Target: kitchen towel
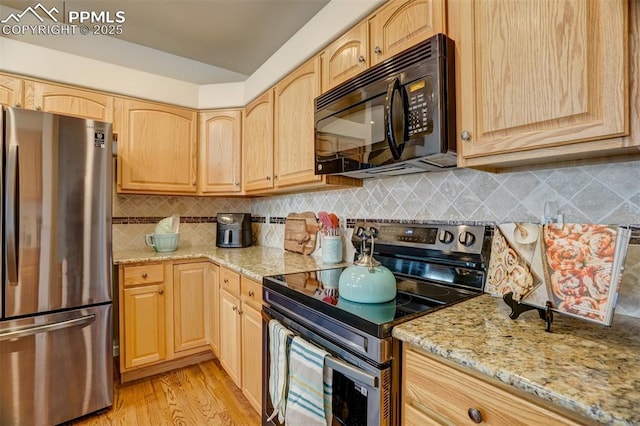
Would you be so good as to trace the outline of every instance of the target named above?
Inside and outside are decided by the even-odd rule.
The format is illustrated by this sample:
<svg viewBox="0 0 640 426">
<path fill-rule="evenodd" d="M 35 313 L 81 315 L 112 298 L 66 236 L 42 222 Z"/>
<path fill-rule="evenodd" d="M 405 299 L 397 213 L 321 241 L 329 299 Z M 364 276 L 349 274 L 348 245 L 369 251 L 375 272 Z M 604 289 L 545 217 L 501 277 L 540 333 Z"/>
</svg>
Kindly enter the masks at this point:
<svg viewBox="0 0 640 426">
<path fill-rule="evenodd" d="M 325 357 L 330 355 L 325 351 L 295 335 L 292 341 L 289 352 L 289 389 L 287 395 L 285 423 L 289 425 L 301 425 L 310 426 L 314 425 L 325 426 L 330 424 L 332 415 L 332 370 L 325 366 Z"/>
<path fill-rule="evenodd" d="M 280 424 L 284 421 L 285 410 L 286 382 L 288 373 L 287 368 L 287 361 L 288 353 L 287 346 L 288 338 L 294 334 L 282 325 L 279 321 L 273 319 L 269 321 L 269 359 L 270 357 L 269 391 L 270 397 L 275 411 L 270 415 L 269 420 L 272 420 L 277 414 Z"/>
</svg>

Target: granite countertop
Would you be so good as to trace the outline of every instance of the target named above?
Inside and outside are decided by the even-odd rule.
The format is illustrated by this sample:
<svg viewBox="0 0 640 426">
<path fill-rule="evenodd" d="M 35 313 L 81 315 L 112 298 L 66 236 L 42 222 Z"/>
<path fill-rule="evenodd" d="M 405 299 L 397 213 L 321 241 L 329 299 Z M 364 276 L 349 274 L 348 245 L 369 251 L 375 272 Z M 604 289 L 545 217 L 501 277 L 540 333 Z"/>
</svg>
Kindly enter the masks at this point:
<svg viewBox="0 0 640 426">
<path fill-rule="evenodd" d="M 264 276 L 286 273 L 293 273 L 351 265 L 345 262 L 338 264 L 323 264 L 321 257 L 292 253 L 279 248 L 260 246 L 251 246 L 244 248 L 220 248 L 212 246 L 181 248 L 173 252 L 157 253 L 149 248 L 134 250 L 113 251 L 113 264 L 128 264 L 141 262 L 195 259 L 205 258 L 211 260 L 217 264 L 240 273 L 248 277 L 261 282 Z"/>
<path fill-rule="evenodd" d="M 615 316 L 611 328 L 555 314 L 551 333 L 544 332 L 545 324 L 535 311 L 523 313 L 516 321 L 508 317 L 511 310 L 502 300 L 485 294 L 397 326 L 393 330 L 394 337 L 494 378 L 600 423 L 622 425 L 640 425 L 640 319 L 619 315 Z"/>
</svg>

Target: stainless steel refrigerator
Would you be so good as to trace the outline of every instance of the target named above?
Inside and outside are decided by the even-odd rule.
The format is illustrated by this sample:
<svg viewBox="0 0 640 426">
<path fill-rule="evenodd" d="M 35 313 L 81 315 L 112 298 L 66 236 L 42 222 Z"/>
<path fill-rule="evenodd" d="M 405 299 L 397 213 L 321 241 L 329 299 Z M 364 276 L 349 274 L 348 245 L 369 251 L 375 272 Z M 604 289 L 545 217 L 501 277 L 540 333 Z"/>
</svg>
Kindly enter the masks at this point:
<svg viewBox="0 0 640 426">
<path fill-rule="evenodd" d="M 2 107 L 0 140 L 3 154 L 2 171 L 2 213 L 3 256 L 0 331 L 0 425 L 55 425 L 113 405 L 111 246 L 111 124 L 42 112 Z"/>
</svg>

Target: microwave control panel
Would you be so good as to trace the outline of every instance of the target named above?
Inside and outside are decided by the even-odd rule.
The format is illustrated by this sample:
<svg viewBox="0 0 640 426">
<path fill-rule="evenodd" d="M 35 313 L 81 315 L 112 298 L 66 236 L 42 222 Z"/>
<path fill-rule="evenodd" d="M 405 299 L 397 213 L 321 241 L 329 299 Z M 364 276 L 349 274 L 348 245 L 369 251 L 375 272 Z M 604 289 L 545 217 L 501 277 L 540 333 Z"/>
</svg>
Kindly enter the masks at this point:
<svg viewBox="0 0 640 426">
<path fill-rule="evenodd" d="M 431 80 L 431 76 L 427 76 L 404 86 L 408 102 L 408 133 L 410 138 L 417 135 L 428 134 L 433 133 L 433 110 L 432 106 L 433 102 L 433 86 Z"/>
</svg>

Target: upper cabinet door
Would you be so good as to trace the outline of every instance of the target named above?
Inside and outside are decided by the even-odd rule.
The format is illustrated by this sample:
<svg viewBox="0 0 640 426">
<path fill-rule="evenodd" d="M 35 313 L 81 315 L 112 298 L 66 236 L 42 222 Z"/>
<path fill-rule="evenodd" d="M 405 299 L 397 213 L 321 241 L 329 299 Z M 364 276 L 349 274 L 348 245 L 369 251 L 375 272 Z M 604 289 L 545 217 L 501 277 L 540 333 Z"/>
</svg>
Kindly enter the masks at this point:
<svg viewBox="0 0 640 426">
<path fill-rule="evenodd" d="M 221 111 L 204 112 L 199 114 L 199 164 L 198 193 L 206 194 L 236 193 L 241 191 L 241 110 L 223 110 Z"/>
<path fill-rule="evenodd" d="M 315 57 L 282 80 L 274 89 L 275 97 L 275 148 L 276 186 L 281 187 L 321 181 L 323 177 L 315 175 L 314 120 L 314 100 L 319 94 L 319 73 L 320 62 L 319 58 Z"/>
<path fill-rule="evenodd" d="M 24 103 L 24 84 L 22 79 L 6 75 L 0 74 L 0 104 L 15 107 L 22 107 Z"/>
<path fill-rule="evenodd" d="M 323 93 L 367 69 L 369 65 L 368 36 L 368 26 L 366 22 L 363 22 L 353 28 L 328 46 L 321 55 L 322 77 L 322 91 Z"/>
<path fill-rule="evenodd" d="M 456 41 L 458 84 L 457 89 L 459 165 L 468 167 L 501 165 L 508 166 L 542 161 L 546 158 L 559 159 L 584 158 L 614 147 L 617 142 L 601 141 L 589 144 L 583 142 L 627 134 L 629 125 L 628 40 L 628 2 L 624 0 L 583 0 L 549 1 L 529 0 L 507 1 L 478 0 L 474 1 L 453 0 L 449 3 L 450 25 Z"/>
<path fill-rule="evenodd" d="M 370 64 L 374 65 L 438 33 L 446 33 L 446 18 L 444 0 L 391 0 L 369 20 L 371 41 L 370 46 Z"/>
<path fill-rule="evenodd" d="M 121 116 L 121 129 L 118 141 L 118 192 L 179 194 L 181 193 L 196 193 L 196 154 L 197 132 L 197 113 L 192 110 L 147 102 L 117 98 L 116 108 Z"/>
<path fill-rule="evenodd" d="M 243 149 L 243 185 L 245 192 L 258 191 L 273 188 L 273 136 L 273 91 L 269 90 L 249 104 L 244 110 L 243 127 Z"/>
<path fill-rule="evenodd" d="M 114 115 L 114 97 L 98 92 L 67 87 L 59 85 L 29 81 L 25 81 L 25 107 L 29 109 L 41 110 L 47 112 L 63 114 L 112 123 Z"/>
</svg>

